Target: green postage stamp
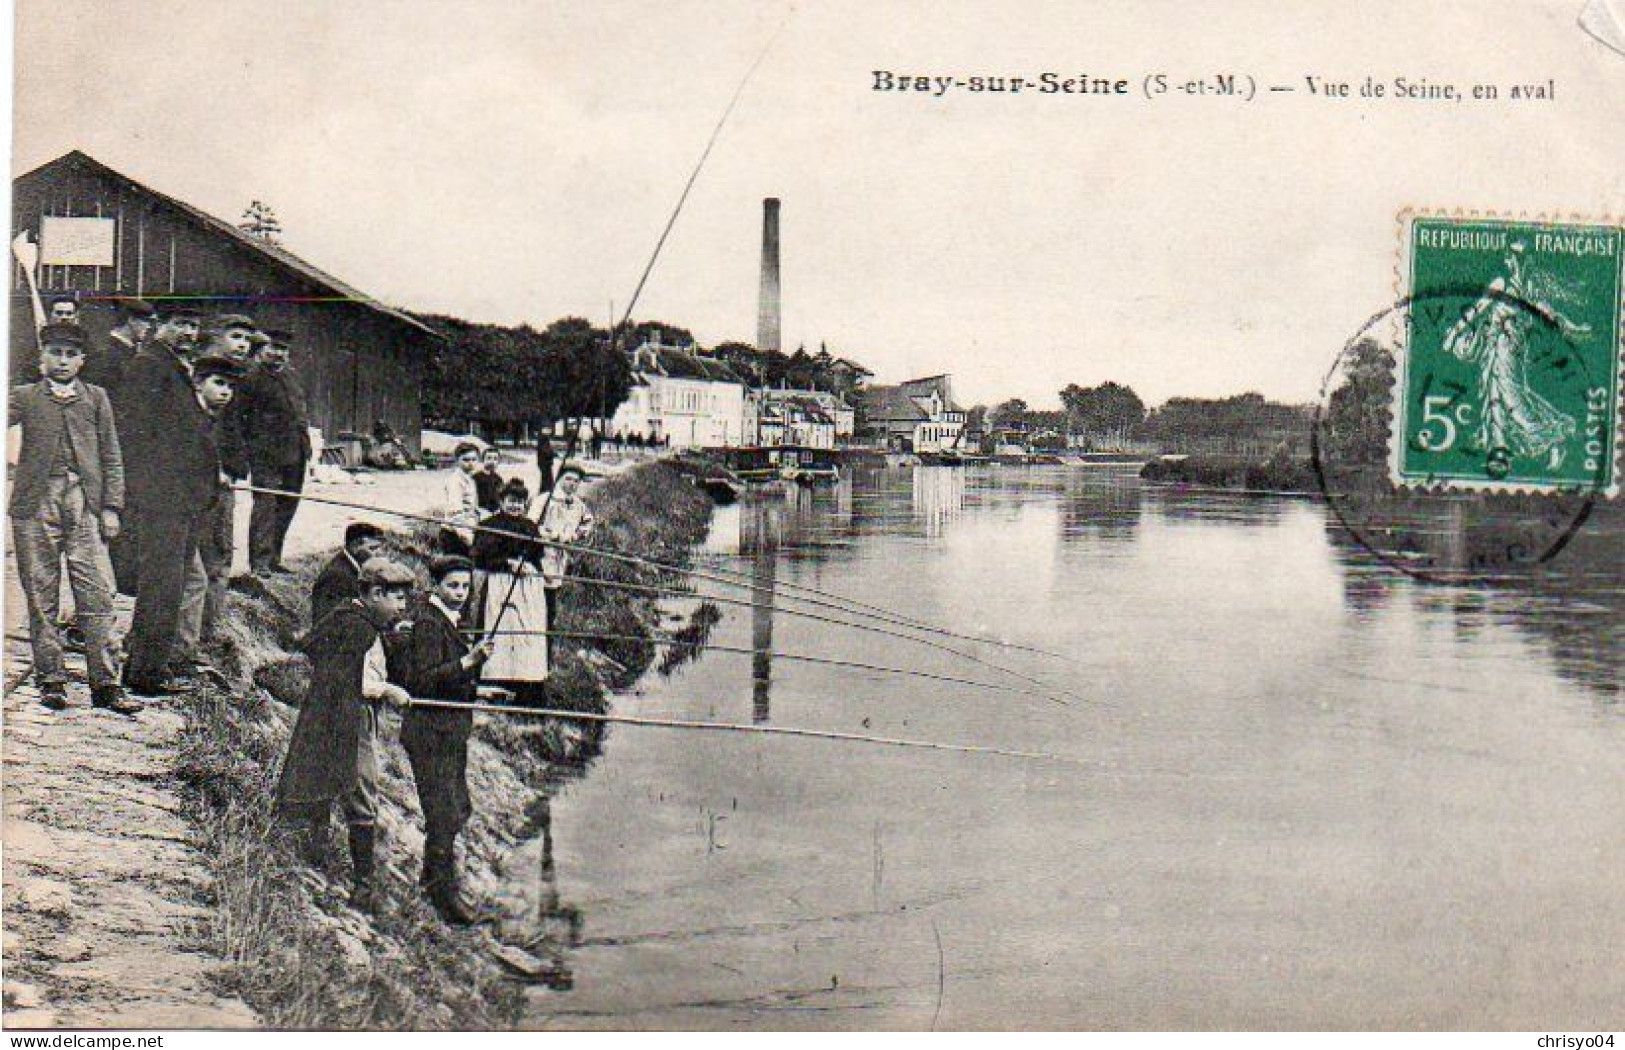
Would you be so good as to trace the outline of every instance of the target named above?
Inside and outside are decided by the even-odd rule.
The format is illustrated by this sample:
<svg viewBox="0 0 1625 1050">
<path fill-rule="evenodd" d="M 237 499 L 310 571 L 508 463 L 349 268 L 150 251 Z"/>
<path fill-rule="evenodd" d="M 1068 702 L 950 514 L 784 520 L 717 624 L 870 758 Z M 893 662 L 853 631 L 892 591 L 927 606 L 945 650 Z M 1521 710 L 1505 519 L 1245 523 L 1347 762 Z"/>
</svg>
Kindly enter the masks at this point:
<svg viewBox="0 0 1625 1050">
<path fill-rule="evenodd" d="M 1583 492 L 1612 496 L 1618 492 L 1617 450 L 1621 378 L 1622 230 L 1618 225 L 1407 215 L 1402 225 L 1401 281 L 1408 282 L 1401 324 L 1390 448 L 1391 479 L 1401 487 L 1476 491 Z"/>
</svg>

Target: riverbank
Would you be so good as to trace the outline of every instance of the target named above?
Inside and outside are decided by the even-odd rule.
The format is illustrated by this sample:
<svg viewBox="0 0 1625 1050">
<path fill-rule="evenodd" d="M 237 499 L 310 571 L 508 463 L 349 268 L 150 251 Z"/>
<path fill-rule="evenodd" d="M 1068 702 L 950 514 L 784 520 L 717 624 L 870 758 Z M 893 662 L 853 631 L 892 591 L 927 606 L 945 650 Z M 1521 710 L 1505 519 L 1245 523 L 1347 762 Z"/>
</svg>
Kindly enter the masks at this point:
<svg viewBox="0 0 1625 1050">
<path fill-rule="evenodd" d="M 1266 460 L 1252 460 L 1236 456 L 1198 454 L 1183 456 L 1162 456 L 1147 462 L 1140 472 L 1141 479 L 1157 483 L 1233 491 L 1291 495 L 1308 495 L 1316 491 L 1316 480 L 1311 462 L 1282 455 L 1273 456 Z"/>
<path fill-rule="evenodd" d="M 491 1029 L 517 1023 L 524 985 L 551 980 L 547 961 L 517 946 L 535 938 L 505 892 L 516 848 L 537 834 L 537 814 L 560 774 L 594 755 L 604 735 L 576 724 L 479 721 L 471 746 L 469 776 L 476 812 L 463 841 L 468 890 L 491 907 L 495 921 L 469 932 L 441 925 L 417 887 L 423 827 L 394 712 L 381 719 L 380 913 L 371 919 L 348 908 L 348 862 L 341 829 L 335 828 L 332 867 L 316 872 L 302 864 L 274 813 L 275 781 L 309 671 L 294 641 L 308 625 L 309 587 L 331 550 L 293 557 L 293 575 L 274 580 L 260 594 L 231 593 L 220 637 L 210 652 L 227 681 L 172 700 L 130 722 L 130 735 L 154 736 L 142 777 L 173 792 L 172 809 L 190 853 L 165 853 L 173 878 L 186 885 L 186 947 L 209 964 L 198 966 L 207 994 L 228 1007 L 192 1023 L 279 1028 Z M 593 546 L 682 564 L 708 525 L 712 504 L 667 467 L 645 463 L 585 490 L 600 522 Z M 609 690 L 639 675 L 653 659 L 653 645 L 566 643 L 553 679 L 555 706 L 606 711 Z M 649 637 L 663 615 L 649 596 L 571 583 L 562 596 L 561 630 Z M 672 574 L 579 557 L 573 573 L 670 586 Z M 73 910 L 97 914 L 113 897 L 93 874 L 68 881 Z M 88 803 L 25 799 L 58 810 L 58 826 L 97 825 Z M 171 971 L 175 945 L 153 944 L 146 962 L 129 961 L 129 975 Z M 15 920 L 7 915 L 7 963 L 28 964 L 48 946 L 32 937 L 13 952 Z M 405 559 L 419 561 L 429 552 L 417 533 L 401 529 L 390 538 Z M 34 998 L 47 1011 L 73 988 L 60 982 Z M 114 1019 L 92 1011 L 72 1015 L 75 1023 L 100 1026 Z M 55 722 L 30 729 L 48 737 L 63 731 Z M 7 1023 L 23 1005 L 12 1000 L 8 973 Z M 152 827 L 147 817 L 128 816 L 134 828 Z M 16 806 L 8 787 L 8 837 Z M 107 764 L 117 771 L 125 758 L 109 754 Z M 24 899 L 8 883 L 7 903 Z M 168 725 L 167 737 L 148 732 Z"/>
</svg>

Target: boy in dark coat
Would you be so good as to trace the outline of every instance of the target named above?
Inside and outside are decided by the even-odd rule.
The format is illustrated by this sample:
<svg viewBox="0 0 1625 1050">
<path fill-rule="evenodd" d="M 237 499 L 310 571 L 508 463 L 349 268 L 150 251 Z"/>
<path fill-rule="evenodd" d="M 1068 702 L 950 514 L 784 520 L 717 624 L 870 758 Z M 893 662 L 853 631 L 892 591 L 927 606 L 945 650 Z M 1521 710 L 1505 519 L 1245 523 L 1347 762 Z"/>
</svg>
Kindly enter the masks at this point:
<svg viewBox="0 0 1625 1050">
<path fill-rule="evenodd" d="M 387 558 L 373 558 L 363 565 L 358 576 L 361 597 L 339 604 L 313 626 L 301 645 L 313 662 L 311 683 L 293 731 L 278 788 L 278 806 L 288 819 L 302 826 L 306 859 L 316 867 L 323 863 L 332 804 L 338 801 L 347 822 L 353 869 L 352 905 L 365 913 L 374 910 L 378 769 L 376 754 L 376 704 L 387 701 L 407 706 L 411 698 L 398 686 L 388 682 L 383 638 L 405 611 L 415 580 L 411 570 Z"/>
<path fill-rule="evenodd" d="M 461 898 L 454 841 L 472 813 L 466 779 L 467 743 L 472 727 L 472 711 L 413 706 L 402 719 L 401 740 L 408 754 L 426 826 L 422 881 L 431 903 L 449 925 L 469 925 L 475 918 Z M 415 609 L 410 637 L 393 653 L 391 669 L 413 699 L 474 703 L 481 667 L 492 651 L 489 639 L 469 647 L 460 630 L 461 614 L 471 587 L 473 568 L 468 558 L 449 556 L 436 559 L 431 568 L 433 590 L 429 598 Z"/>
<path fill-rule="evenodd" d="M 346 528 L 343 547 L 323 568 L 314 583 L 311 601 L 311 621 L 313 625 L 318 622 L 332 609 L 346 601 L 359 597 L 359 570 L 369 559 L 383 552 L 385 534 L 379 526 L 357 521 Z"/>
<path fill-rule="evenodd" d="M 77 379 L 87 354 L 86 334 L 76 325 L 50 324 L 40 331 L 42 381 L 13 389 L 8 406 L 9 423 L 22 425 L 22 442 L 9 505 L 19 575 L 26 599 L 35 673 L 44 706 L 59 711 L 67 706 L 61 641 L 58 622 L 62 569 L 65 560 L 80 627 L 84 633 L 88 676 L 94 706 L 129 715 L 142 710 L 142 705 L 125 697 L 119 687 L 113 659 L 111 581 L 106 578 L 104 541 L 118 535 L 125 489 L 122 456 L 110 401 L 102 388 Z"/>
</svg>

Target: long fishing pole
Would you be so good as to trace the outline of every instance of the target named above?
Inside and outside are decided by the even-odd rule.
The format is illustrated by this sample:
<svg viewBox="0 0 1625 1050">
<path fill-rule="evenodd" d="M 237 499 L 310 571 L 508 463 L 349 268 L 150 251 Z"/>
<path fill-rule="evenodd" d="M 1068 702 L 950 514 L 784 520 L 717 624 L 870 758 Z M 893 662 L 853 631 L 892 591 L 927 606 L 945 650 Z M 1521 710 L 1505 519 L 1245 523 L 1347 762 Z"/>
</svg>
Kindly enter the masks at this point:
<svg viewBox="0 0 1625 1050">
<path fill-rule="evenodd" d="M 869 624 L 860 623 L 796 609 L 774 609 L 777 613 L 908 641 L 951 654 L 1048 690 L 1056 689 L 1050 683 L 1016 670 L 942 643 Z M 619 582 L 564 574 L 562 579 L 587 585 L 658 596 L 681 597 L 696 597 L 692 592 L 680 588 Z M 755 609 L 767 607 L 757 601 L 708 595 L 702 599 L 714 603 Z M 1072 706 L 1063 696 L 1090 703 L 1090 698 L 1062 689 L 1041 694 L 1063 706 Z"/>
<path fill-rule="evenodd" d="M 1042 752 L 1015 750 L 983 745 L 957 744 L 838 731 L 788 727 L 593 713 L 546 708 L 533 708 L 499 704 L 461 702 L 413 698 L 409 706 L 464 710 L 528 717 L 541 717 L 609 724 L 622 724 L 645 727 L 788 736 L 881 745 L 904 748 L 987 755 L 1088 766 L 1099 764 L 1075 757 Z"/>
<path fill-rule="evenodd" d="M 564 549 L 577 553 L 674 572 L 759 593 L 770 592 L 787 599 L 942 636 L 1046 656 L 1081 665 L 1074 657 L 1027 645 L 953 630 L 914 619 L 897 612 L 824 591 L 787 582 L 776 582 L 772 587 L 752 582 L 750 575 L 718 568 L 710 571 L 679 566 L 640 556 L 579 545 L 558 544 Z M 780 592 L 802 591 L 822 596 L 815 598 Z"/>
<path fill-rule="evenodd" d="M 773 659 L 919 678 L 1024 696 L 1051 699 L 1048 693 L 997 683 L 993 683 L 900 667 L 798 653 L 773 651 L 764 652 L 753 648 L 715 643 L 692 642 L 668 637 L 572 631 L 513 630 L 484 632 L 471 628 L 464 631 L 469 634 L 491 633 L 502 636 L 545 636 L 553 638 L 596 641 L 620 641 L 644 643 L 699 652 L 715 652 L 740 655 L 765 655 Z"/>
<path fill-rule="evenodd" d="M 752 591 L 765 592 L 765 587 L 728 578 L 716 572 L 689 568 L 649 558 L 542 538 L 517 537 L 511 532 L 482 525 L 460 527 L 509 539 L 519 538 L 528 543 L 554 547 L 568 552 L 600 557 L 607 560 L 679 574 Z M 234 487 L 243 491 L 302 499 L 315 503 L 383 514 L 434 525 L 447 525 L 443 518 L 327 497 L 311 495 L 239 482 Z M 935 625 L 909 622 L 893 624 L 924 633 L 934 634 L 1049 656 L 1076 664 L 1077 659 L 1045 650 L 981 636 L 961 634 Z M 787 583 L 778 585 L 786 589 L 803 590 L 833 598 L 839 597 L 807 587 Z M 858 609 L 836 609 L 869 619 L 882 619 Z M 793 600 L 812 604 L 812 599 L 786 595 Z M 949 652 L 964 656 L 959 649 L 945 648 Z M 796 610 L 785 610 L 788 614 L 809 615 Z"/>
<path fill-rule="evenodd" d="M 709 157 L 725 124 L 738 102 L 745 88 L 788 23 L 787 18 L 763 48 L 741 79 L 712 131 L 675 204 L 642 272 L 619 325 L 613 323 L 608 335 L 607 354 L 611 356 L 615 353 L 617 335 L 629 322 L 648 279 L 704 165 Z M 514 573 L 493 626 L 497 628 L 510 605 L 521 575 Z M 557 488 L 551 485 L 537 522 L 544 526 Z M 600 367 L 596 379 L 600 393 L 604 373 Z M 571 434 L 571 447 L 579 435 L 579 426 Z M 567 448 L 565 460 L 566 467 L 571 453 Z"/>
<path fill-rule="evenodd" d="M 897 638 L 942 651 L 990 668 L 1046 690 L 1056 689 L 1051 683 L 940 642 L 868 624 L 858 623 L 796 609 L 781 609 L 782 614 Z M 334 499 L 330 497 L 310 496 L 255 485 L 238 483 L 235 487 L 243 491 L 295 497 L 316 503 L 378 513 L 436 525 L 446 525 L 446 520 L 433 516 Z M 463 527 L 477 532 L 513 539 L 514 534 L 506 530 L 476 525 Z M 624 584 L 582 577 L 566 577 L 601 586 L 628 589 L 643 585 Z M 716 597 L 707 599 L 719 603 L 755 608 L 759 603 Z M 524 537 L 530 542 L 570 549 L 570 545 Z M 657 589 L 676 596 L 692 597 L 691 593 L 672 588 Z M 1065 689 L 1060 693 L 1085 702 L 1097 702 Z M 1063 706 L 1071 706 L 1069 702 L 1051 692 L 1044 694 Z"/>
</svg>

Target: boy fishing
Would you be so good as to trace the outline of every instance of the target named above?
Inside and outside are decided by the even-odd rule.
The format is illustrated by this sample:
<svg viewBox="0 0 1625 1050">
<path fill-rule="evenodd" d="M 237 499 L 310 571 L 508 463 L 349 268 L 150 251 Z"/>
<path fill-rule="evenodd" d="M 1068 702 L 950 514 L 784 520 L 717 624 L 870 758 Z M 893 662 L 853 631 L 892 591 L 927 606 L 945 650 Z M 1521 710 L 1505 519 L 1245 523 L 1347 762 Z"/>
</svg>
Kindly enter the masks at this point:
<svg viewBox="0 0 1625 1050">
<path fill-rule="evenodd" d="M 294 729 L 278 787 L 278 804 L 286 818 L 301 828 L 306 859 L 315 867 L 324 864 L 332 803 L 339 803 L 347 825 L 353 873 L 351 903 L 358 910 L 369 914 L 376 909 L 375 873 L 377 844 L 378 768 L 376 753 L 377 705 L 387 701 L 407 707 L 412 700 L 406 691 L 388 681 L 383 638 L 403 616 L 416 580 L 410 569 L 388 558 L 374 557 L 363 564 L 358 575 L 359 598 L 339 603 L 314 625 L 300 645 L 313 661 L 311 684 Z"/>
<path fill-rule="evenodd" d="M 468 741 L 472 728 L 472 711 L 413 705 L 402 720 L 401 741 L 408 754 L 426 826 L 422 881 L 430 902 L 448 925 L 470 925 L 476 918 L 461 897 L 455 854 L 455 840 L 472 813 L 466 776 Z M 473 565 L 466 557 L 448 556 L 435 559 L 431 567 L 432 593 L 414 612 L 411 636 L 392 656 L 391 668 L 414 699 L 473 704 L 482 666 L 492 653 L 492 642 L 485 638 L 470 647 L 459 630 L 472 583 Z"/>
</svg>

